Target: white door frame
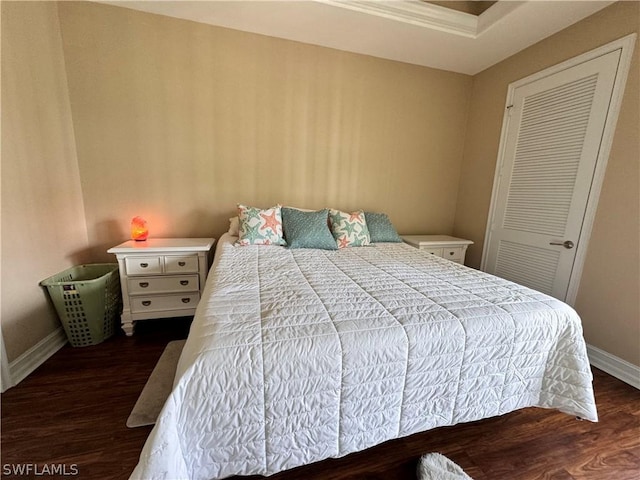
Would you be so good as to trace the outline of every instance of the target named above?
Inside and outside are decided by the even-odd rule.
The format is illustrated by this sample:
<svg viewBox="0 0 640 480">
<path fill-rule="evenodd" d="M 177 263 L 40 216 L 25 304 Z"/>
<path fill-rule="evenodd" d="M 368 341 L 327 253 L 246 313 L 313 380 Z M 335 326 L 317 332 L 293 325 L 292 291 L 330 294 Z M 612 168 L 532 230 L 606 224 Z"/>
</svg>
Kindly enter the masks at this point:
<svg viewBox="0 0 640 480">
<path fill-rule="evenodd" d="M 503 123 L 497 160 L 490 207 L 485 235 L 481 265 L 481 270 L 485 271 L 496 207 L 497 195 L 501 177 L 501 171 L 504 165 L 506 140 L 510 119 L 508 107 L 512 104 L 514 92 L 517 88 L 544 78 L 616 50 L 621 50 L 620 60 L 612 94 L 610 106 L 605 123 L 602 140 L 597 157 L 592 186 L 590 192 L 580 237 L 577 242 L 574 265 L 572 270 L 566 295 L 565 302 L 573 306 L 577 295 L 589 241 L 595 218 L 596 211 L 617 122 L 636 38 L 634 33 L 566 61 L 514 82 L 509 85 L 504 112 Z"/>
</svg>

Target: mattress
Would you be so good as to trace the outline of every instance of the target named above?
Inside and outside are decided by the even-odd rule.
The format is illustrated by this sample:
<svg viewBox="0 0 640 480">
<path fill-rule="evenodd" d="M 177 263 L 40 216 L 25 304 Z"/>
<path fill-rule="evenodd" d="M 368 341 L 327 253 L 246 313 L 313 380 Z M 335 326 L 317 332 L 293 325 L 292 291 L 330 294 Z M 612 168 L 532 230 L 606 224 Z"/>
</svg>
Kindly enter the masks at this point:
<svg viewBox="0 0 640 480">
<path fill-rule="evenodd" d="M 525 407 L 551 408 L 597 422 L 591 375 L 580 319 L 571 307 L 553 298 L 511 282 L 416 250 L 405 244 L 388 244 L 328 251 L 267 246 L 233 246 L 233 236 L 222 239 L 177 370 L 174 387 L 147 442 L 131 479 L 219 479 L 235 475 L 267 475 L 331 457 L 340 457 L 392 439 L 439 427 L 501 415 Z"/>
</svg>

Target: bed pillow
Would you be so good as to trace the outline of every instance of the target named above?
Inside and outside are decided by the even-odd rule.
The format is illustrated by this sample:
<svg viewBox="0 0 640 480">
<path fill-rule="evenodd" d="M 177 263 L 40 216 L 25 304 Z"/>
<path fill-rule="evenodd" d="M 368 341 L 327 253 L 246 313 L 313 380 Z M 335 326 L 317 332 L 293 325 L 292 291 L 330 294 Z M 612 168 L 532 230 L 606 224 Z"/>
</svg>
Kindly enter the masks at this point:
<svg viewBox="0 0 640 480">
<path fill-rule="evenodd" d="M 229 228 L 228 233 L 233 236 L 239 236 L 239 220 L 238 216 L 233 217 L 229 218 Z"/>
<path fill-rule="evenodd" d="M 394 242 L 398 243 L 402 242 L 402 238 L 398 234 L 392 223 L 387 215 L 383 213 L 366 212 L 364 213 L 368 230 L 370 234 L 370 239 L 372 243 L 385 242 Z"/>
<path fill-rule="evenodd" d="M 329 210 L 325 209 L 317 211 L 305 211 L 293 208 L 282 207 L 282 213 L 284 233 L 287 243 L 290 248 L 312 248 L 328 250 L 337 250 L 337 245 L 329 229 L 327 221 Z"/>
<path fill-rule="evenodd" d="M 342 248 L 360 246 L 365 246 L 371 244 L 370 236 L 366 221 L 365 216 L 363 211 L 357 211 L 350 213 L 344 212 L 337 210 L 331 209 L 329 213 L 332 234 L 338 244 L 338 248 Z"/>
<path fill-rule="evenodd" d="M 286 245 L 283 235 L 281 209 L 280 204 L 264 210 L 239 204 L 238 209 L 239 231 L 237 244 L 242 246 L 253 245 Z"/>
</svg>

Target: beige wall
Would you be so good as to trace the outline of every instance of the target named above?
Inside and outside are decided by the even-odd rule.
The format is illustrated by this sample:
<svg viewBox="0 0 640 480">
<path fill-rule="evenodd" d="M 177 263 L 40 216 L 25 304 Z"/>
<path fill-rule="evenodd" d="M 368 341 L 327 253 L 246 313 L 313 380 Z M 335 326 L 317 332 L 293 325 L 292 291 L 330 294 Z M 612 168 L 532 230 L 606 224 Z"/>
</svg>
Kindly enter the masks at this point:
<svg viewBox="0 0 640 480">
<path fill-rule="evenodd" d="M 17 357 L 59 325 L 38 281 L 73 264 L 111 259 L 104 250 L 127 237 L 128 221 L 134 214 L 147 216 L 154 236 L 220 235 L 237 201 L 264 206 L 277 202 L 307 207 L 369 208 L 387 211 L 401 232 L 452 233 L 475 240 L 467 258 L 478 266 L 489 204 L 507 84 L 638 29 L 638 4 L 620 2 L 472 78 L 456 74 L 142 13 L 101 4 L 2 2 L 2 326 L 10 360 Z M 638 161 L 638 45 L 611 154 L 577 304 L 588 342 L 638 365 L 639 318 Z"/>
<path fill-rule="evenodd" d="M 386 211 L 402 232 L 452 232 L 471 78 L 466 76 L 115 7 L 89 3 L 63 2 L 59 8 L 90 243 L 99 257 L 110 246 L 126 239 L 129 219 L 138 214 L 148 219 L 152 236 L 191 236 L 220 235 L 225 229 L 238 201 L 265 207 L 277 202 L 311 208 L 329 206 L 346 209 L 362 208 Z"/>
<path fill-rule="evenodd" d="M 9 361 L 13 360 L 58 328 L 59 322 L 44 290 L 38 285 L 39 281 L 86 259 L 88 243 L 75 147 L 57 11 L 55 3 L 2 2 L 2 79 L 2 188 L 2 254 L 1 263 L 2 329 Z"/>
<path fill-rule="evenodd" d="M 640 157 L 638 136 L 640 131 L 638 107 L 640 79 L 638 75 L 640 46 L 637 42 L 604 182 L 580 287 L 575 306 L 582 318 L 587 342 L 636 365 L 640 365 L 640 205 Z M 479 267 L 481 257 L 508 84 L 531 74 L 639 30 L 640 4 L 636 2 L 619 2 L 474 76 L 462 171 L 460 179 L 454 230 L 456 235 L 472 239 L 476 242 L 469 250 L 467 257 L 470 265 Z"/>
</svg>

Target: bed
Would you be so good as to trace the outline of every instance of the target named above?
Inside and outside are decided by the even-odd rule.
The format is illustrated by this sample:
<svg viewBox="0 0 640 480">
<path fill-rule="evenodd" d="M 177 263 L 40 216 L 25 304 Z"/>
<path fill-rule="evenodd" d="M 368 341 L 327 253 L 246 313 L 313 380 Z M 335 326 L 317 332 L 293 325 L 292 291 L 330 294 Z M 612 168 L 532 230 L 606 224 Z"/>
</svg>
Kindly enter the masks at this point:
<svg viewBox="0 0 640 480">
<path fill-rule="evenodd" d="M 439 427 L 501 415 L 529 406 L 555 409 L 592 421 L 597 421 L 591 374 L 579 317 L 571 307 L 548 296 L 491 275 L 425 253 L 401 243 L 380 243 L 366 247 L 335 250 L 293 249 L 277 246 L 235 246 L 235 237 L 225 234 L 219 241 L 213 266 L 178 366 L 173 391 L 145 445 L 132 479 L 219 479 L 235 475 L 269 475 L 304 464 L 359 451 L 388 440 Z"/>
</svg>

